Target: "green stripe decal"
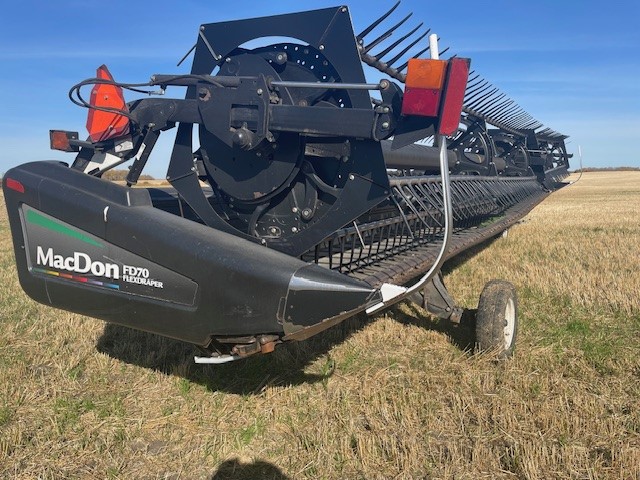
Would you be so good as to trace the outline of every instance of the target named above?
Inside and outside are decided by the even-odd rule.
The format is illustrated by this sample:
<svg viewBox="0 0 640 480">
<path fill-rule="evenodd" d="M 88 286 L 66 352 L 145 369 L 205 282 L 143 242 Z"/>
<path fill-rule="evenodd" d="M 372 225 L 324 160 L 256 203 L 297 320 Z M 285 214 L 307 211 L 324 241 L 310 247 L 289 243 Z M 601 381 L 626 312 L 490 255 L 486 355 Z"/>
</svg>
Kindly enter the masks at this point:
<svg viewBox="0 0 640 480">
<path fill-rule="evenodd" d="M 42 215 L 35 211 L 28 209 L 26 215 L 27 221 L 33 224 L 38 225 L 52 231 L 57 232 L 84 242 L 97 247 L 104 248 L 104 245 L 98 242 L 86 235 L 70 228 Z"/>
</svg>

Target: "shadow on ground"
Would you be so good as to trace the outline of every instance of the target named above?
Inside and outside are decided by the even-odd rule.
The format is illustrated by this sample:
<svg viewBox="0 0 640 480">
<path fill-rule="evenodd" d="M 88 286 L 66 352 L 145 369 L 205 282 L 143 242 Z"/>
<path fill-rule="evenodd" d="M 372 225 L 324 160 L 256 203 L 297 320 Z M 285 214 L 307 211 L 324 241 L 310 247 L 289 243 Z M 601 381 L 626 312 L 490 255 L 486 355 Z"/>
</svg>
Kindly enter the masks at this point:
<svg viewBox="0 0 640 480">
<path fill-rule="evenodd" d="M 243 360 L 220 365 L 195 365 L 192 359 L 198 351 L 190 344 L 108 323 L 97 343 L 98 351 L 130 364 L 152 369 L 170 375 L 176 375 L 205 386 L 208 390 L 246 395 L 259 394 L 266 385 L 295 385 L 320 382 L 332 375 L 332 371 L 322 374 L 306 373 L 305 367 L 329 352 L 334 346 L 343 342 L 366 326 L 371 321 L 364 315 L 358 315 L 304 342 L 294 342 L 283 344 L 271 354 L 253 356 Z M 395 307 L 391 309 L 391 316 L 401 323 L 414 325 L 446 334 L 457 347 L 466 352 L 474 345 L 474 311 L 465 311 L 461 324 L 456 326 L 448 322 L 426 316 L 421 308 L 412 304 L 403 308 Z"/>
<path fill-rule="evenodd" d="M 246 464 L 242 463 L 237 459 L 232 459 L 226 461 L 221 464 L 213 475 L 209 480 L 251 480 L 255 479 L 268 480 L 289 480 L 290 477 L 286 476 L 279 468 L 272 464 L 263 460 L 259 460 Z"/>
<path fill-rule="evenodd" d="M 127 363 L 182 377 L 202 385 L 211 390 L 244 395 L 259 394 L 266 385 L 294 385 L 324 381 L 333 373 L 315 374 L 305 372 L 305 367 L 331 350 L 334 346 L 343 342 L 363 328 L 370 320 L 363 314 L 349 319 L 304 342 L 293 342 L 282 345 L 269 355 L 258 355 L 239 361 L 221 365 L 195 365 L 192 360 L 197 351 L 193 346 L 182 342 L 108 323 L 97 343 L 97 350 Z M 447 335 L 458 348 L 464 351 L 472 351 L 475 340 L 475 310 L 465 310 L 460 325 L 454 325 L 447 321 L 430 317 L 416 304 L 406 303 L 404 307 L 392 307 L 389 314 L 400 323 L 415 325 Z M 494 241 L 490 240 L 465 252 L 446 264 L 444 271 L 451 271 Z"/>
<path fill-rule="evenodd" d="M 202 385 L 211 390 L 244 395 L 259 394 L 266 385 L 281 385 L 285 386 L 321 382 L 333 373 L 331 371 L 324 375 L 305 372 L 305 367 L 363 328 L 369 322 L 364 314 L 349 319 L 304 342 L 292 342 L 281 345 L 272 354 L 251 356 L 243 360 L 220 365 L 195 365 L 193 357 L 199 353 L 194 346 L 186 343 L 108 323 L 97 343 L 98 351 L 130 364 L 152 369 L 170 375 L 177 375 Z"/>
</svg>

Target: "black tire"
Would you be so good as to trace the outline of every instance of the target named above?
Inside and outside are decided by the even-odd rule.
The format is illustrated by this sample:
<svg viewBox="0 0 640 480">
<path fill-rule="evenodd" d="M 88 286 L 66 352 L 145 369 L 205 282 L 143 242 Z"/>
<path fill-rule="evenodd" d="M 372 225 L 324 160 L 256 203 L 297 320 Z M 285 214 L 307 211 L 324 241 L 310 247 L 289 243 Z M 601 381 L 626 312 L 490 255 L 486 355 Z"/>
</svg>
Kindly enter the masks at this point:
<svg viewBox="0 0 640 480">
<path fill-rule="evenodd" d="M 518 329 L 518 307 L 517 294 L 514 286 L 509 282 L 502 280 L 493 280 L 486 284 L 480 296 L 476 319 L 476 336 L 477 352 L 494 351 L 498 358 L 507 358 L 512 355 L 515 347 Z"/>
</svg>

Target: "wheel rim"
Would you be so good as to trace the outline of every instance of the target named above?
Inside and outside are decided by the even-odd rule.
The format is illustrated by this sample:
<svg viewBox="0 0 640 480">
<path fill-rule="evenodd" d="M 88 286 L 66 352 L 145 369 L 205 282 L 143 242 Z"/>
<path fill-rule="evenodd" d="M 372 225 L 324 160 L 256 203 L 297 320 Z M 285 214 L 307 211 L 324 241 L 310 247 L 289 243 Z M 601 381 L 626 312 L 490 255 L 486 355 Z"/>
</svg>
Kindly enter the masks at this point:
<svg viewBox="0 0 640 480">
<path fill-rule="evenodd" d="M 515 304 L 512 298 L 509 298 L 508 302 L 507 302 L 504 314 L 504 327 L 503 331 L 504 337 L 504 347 L 507 351 L 511 346 L 514 337 L 515 331 Z"/>
</svg>

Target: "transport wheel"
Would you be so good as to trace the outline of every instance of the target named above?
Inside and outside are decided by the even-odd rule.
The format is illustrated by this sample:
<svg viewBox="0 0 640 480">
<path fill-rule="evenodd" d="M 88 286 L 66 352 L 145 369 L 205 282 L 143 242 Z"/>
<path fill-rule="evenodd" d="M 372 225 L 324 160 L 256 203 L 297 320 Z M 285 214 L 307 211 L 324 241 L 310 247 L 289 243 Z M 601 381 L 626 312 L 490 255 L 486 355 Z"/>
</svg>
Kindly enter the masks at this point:
<svg viewBox="0 0 640 480">
<path fill-rule="evenodd" d="M 503 280 L 493 280 L 486 284 L 480 296 L 476 319 L 476 333 L 477 351 L 484 351 L 494 350 L 499 358 L 507 358 L 512 355 L 515 345 L 518 328 L 517 307 L 517 296 L 515 288 L 511 283 Z"/>
</svg>

